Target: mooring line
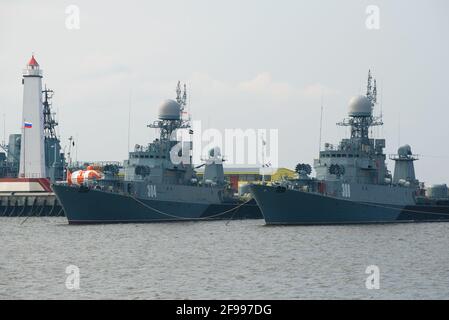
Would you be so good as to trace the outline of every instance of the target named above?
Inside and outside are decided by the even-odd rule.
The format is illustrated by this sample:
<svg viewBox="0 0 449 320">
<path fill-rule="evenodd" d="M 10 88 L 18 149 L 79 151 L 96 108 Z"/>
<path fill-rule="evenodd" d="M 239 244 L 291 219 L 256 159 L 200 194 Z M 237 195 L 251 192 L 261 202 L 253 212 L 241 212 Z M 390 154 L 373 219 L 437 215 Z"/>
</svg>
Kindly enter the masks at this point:
<svg viewBox="0 0 449 320">
<path fill-rule="evenodd" d="M 164 212 L 151 206 L 150 206 L 136 198 L 131 195 L 128 195 L 129 197 L 145 207 L 163 215 L 173 218 L 177 219 L 186 220 L 204 220 L 213 218 L 218 217 L 237 209 L 241 207 L 251 201 L 251 199 L 240 204 L 228 210 L 209 216 L 206 217 L 190 218 L 180 216 L 171 214 L 166 212 Z"/>
</svg>

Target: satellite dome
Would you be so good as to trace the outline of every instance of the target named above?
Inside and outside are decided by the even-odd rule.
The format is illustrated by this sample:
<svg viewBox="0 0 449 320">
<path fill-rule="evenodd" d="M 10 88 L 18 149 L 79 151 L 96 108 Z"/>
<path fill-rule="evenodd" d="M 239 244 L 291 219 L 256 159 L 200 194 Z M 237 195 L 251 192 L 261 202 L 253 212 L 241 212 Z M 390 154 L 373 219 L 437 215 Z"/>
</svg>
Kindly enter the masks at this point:
<svg viewBox="0 0 449 320">
<path fill-rule="evenodd" d="M 398 148 L 398 155 L 404 157 L 406 157 L 412 155 L 412 153 L 410 145 L 406 144 Z"/>
<path fill-rule="evenodd" d="M 169 100 L 164 101 L 159 108 L 159 119 L 164 120 L 179 120 L 180 118 L 181 108 L 180 104 L 173 100 L 167 99 Z"/>
<path fill-rule="evenodd" d="M 371 116 L 372 111 L 372 107 L 371 103 L 367 97 L 362 95 L 360 96 L 353 96 L 349 102 L 349 116 L 362 117 L 367 117 Z"/>
</svg>

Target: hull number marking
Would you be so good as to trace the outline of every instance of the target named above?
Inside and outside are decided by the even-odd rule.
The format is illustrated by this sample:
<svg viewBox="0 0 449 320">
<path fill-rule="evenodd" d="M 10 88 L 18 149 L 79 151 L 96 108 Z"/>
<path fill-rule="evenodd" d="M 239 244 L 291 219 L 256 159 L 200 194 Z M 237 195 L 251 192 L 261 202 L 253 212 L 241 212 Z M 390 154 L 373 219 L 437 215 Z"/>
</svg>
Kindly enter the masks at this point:
<svg viewBox="0 0 449 320">
<path fill-rule="evenodd" d="M 346 184 L 342 184 L 342 196 L 346 198 L 350 198 L 351 197 L 350 186 L 351 185 L 344 183 Z"/>
<path fill-rule="evenodd" d="M 156 186 L 154 185 L 147 185 L 148 197 L 151 198 L 155 198 L 157 197 Z"/>
</svg>

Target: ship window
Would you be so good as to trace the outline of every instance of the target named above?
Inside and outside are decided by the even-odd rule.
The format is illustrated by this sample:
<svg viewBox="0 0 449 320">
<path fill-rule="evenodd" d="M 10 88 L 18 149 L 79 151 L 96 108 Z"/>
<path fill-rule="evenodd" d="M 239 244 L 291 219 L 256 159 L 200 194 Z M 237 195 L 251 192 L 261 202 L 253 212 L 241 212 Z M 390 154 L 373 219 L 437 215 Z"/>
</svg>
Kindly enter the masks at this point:
<svg viewBox="0 0 449 320">
<path fill-rule="evenodd" d="M 336 155 L 334 154 L 330 155 L 333 157 L 336 157 Z"/>
<path fill-rule="evenodd" d="M 337 157 L 340 158 L 342 156 L 339 154 L 337 154 Z"/>
<path fill-rule="evenodd" d="M 159 156 L 154 156 L 157 158 L 159 158 Z"/>
<path fill-rule="evenodd" d="M 348 154 L 348 157 L 351 158 L 354 156 L 352 154 Z"/>
<path fill-rule="evenodd" d="M 153 155 L 150 155 L 150 158 L 153 158 Z"/>
</svg>

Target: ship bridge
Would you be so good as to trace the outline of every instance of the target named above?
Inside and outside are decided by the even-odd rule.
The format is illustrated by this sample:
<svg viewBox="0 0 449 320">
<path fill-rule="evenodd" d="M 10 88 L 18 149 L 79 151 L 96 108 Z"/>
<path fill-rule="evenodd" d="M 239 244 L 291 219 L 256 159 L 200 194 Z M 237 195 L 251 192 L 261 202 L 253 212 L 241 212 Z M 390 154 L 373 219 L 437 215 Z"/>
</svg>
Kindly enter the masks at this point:
<svg viewBox="0 0 449 320">
<path fill-rule="evenodd" d="M 384 153 L 385 143 L 385 139 L 374 139 L 369 137 L 369 127 L 383 125 L 381 116 L 377 117 L 373 115 L 373 108 L 377 101 L 377 94 L 376 83 L 369 72 L 368 79 L 367 92 L 365 96 L 356 96 L 350 99 L 349 104 L 348 118 L 336 124 L 340 126 L 349 126 L 351 130 L 351 134 L 349 138 L 342 139 L 337 147 L 326 142 L 324 150 L 320 151 L 318 159 L 314 160 L 314 168 L 317 174 L 317 179 L 322 180 L 341 180 L 349 182 L 353 182 L 373 184 L 384 184 L 389 174 L 385 163 L 386 157 Z"/>
</svg>

